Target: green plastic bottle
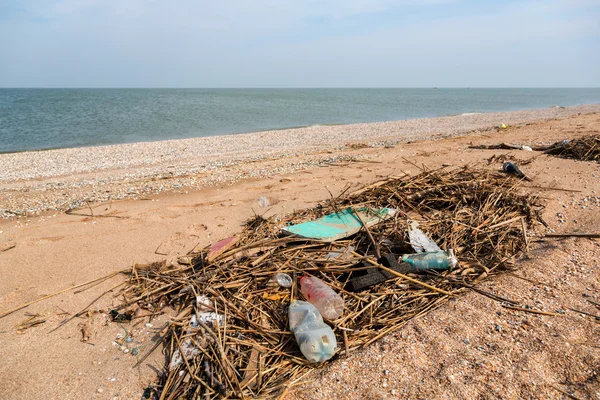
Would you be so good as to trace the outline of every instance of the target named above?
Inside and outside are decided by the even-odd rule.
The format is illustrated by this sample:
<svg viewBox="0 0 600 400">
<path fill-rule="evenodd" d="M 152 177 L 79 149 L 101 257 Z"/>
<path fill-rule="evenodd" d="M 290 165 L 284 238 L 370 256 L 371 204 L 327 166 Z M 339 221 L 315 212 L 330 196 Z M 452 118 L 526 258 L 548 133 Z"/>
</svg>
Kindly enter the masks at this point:
<svg viewBox="0 0 600 400">
<path fill-rule="evenodd" d="M 453 253 L 452 249 L 445 251 L 428 252 L 413 254 L 407 254 L 402 256 L 402 262 L 405 262 L 411 265 L 412 269 L 417 271 L 426 270 L 445 270 L 453 267 L 457 264 L 457 260 Z"/>
</svg>

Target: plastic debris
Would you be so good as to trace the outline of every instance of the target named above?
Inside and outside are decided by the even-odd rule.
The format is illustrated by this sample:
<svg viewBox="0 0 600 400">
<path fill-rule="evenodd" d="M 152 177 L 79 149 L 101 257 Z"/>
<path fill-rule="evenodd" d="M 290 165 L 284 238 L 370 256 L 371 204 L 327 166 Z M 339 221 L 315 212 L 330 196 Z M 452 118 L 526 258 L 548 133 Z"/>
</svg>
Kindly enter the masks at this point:
<svg viewBox="0 0 600 400">
<path fill-rule="evenodd" d="M 226 251 L 232 247 L 238 242 L 239 238 L 238 236 L 233 236 L 221 240 L 209 247 L 206 258 L 207 262 L 211 262 L 218 256 L 222 254 Z"/>
<path fill-rule="evenodd" d="M 258 202 L 260 207 L 263 208 L 265 208 L 269 206 L 270 204 L 270 202 L 268 198 L 264 196 L 262 196 L 258 198 Z"/>
<path fill-rule="evenodd" d="M 348 208 L 342 211 L 336 213 L 330 214 L 316 220 L 289 226 L 282 229 L 285 233 L 305 238 L 316 239 L 330 242 L 350 236 L 358 232 L 363 228 L 363 224 L 369 227 L 378 223 L 395 214 L 397 210 L 388 208 L 374 209 L 364 207 L 355 211 L 354 209 Z"/>
<path fill-rule="evenodd" d="M 342 297 L 321 280 L 315 277 L 303 276 L 300 280 L 300 288 L 301 292 L 306 299 L 317 308 L 323 317 L 330 320 L 334 320 L 342 315 L 344 308 L 344 301 Z"/>
<path fill-rule="evenodd" d="M 133 312 L 129 311 L 125 312 L 126 313 L 121 313 L 116 310 L 110 310 L 109 314 L 111 321 L 116 322 L 122 322 L 131 321 L 133 317 Z"/>
<path fill-rule="evenodd" d="M 285 297 L 277 293 L 273 294 L 269 294 L 265 292 L 262 296 L 263 298 L 268 300 L 279 301 Z"/>
<path fill-rule="evenodd" d="M 417 253 L 422 252 L 430 252 L 441 251 L 438 245 L 430 238 L 420 229 L 418 228 L 419 224 L 417 221 L 410 221 L 408 227 L 409 239 L 410 243 L 413 248 Z"/>
<path fill-rule="evenodd" d="M 524 178 L 528 180 L 530 179 L 526 177 L 524 173 L 520 171 L 519 167 L 514 163 L 510 162 L 505 162 L 503 165 L 503 171 L 509 174 L 512 174 L 518 176 L 516 177 Z"/>
<path fill-rule="evenodd" d="M 180 347 L 174 351 L 169 364 L 169 371 L 177 367 L 182 364 L 184 359 L 189 360 L 196 356 L 200 354 L 201 351 L 195 346 L 191 339 L 186 339 L 182 342 Z M 196 315 L 193 315 L 190 320 L 189 324 L 191 328 L 197 328 L 199 325 L 196 318 Z"/>
<path fill-rule="evenodd" d="M 272 280 L 282 287 L 288 288 L 292 286 L 292 279 L 289 274 L 281 273 L 276 273 L 272 278 Z"/>
<path fill-rule="evenodd" d="M 331 358 L 335 353 L 337 349 L 337 342 L 331 327 L 325 324 L 321 315 L 314 305 L 303 301 L 294 301 L 289 308 L 289 325 L 290 329 L 294 334 L 296 341 L 302 353 L 307 360 L 311 362 L 323 362 Z"/>
<path fill-rule="evenodd" d="M 453 267 L 458 263 L 452 249 L 445 251 L 428 252 L 415 254 L 407 254 L 402 256 L 402 261 L 411 265 L 412 269 L 419 271 L 424 270 L 445 270 Z"/>
<path fill-rule="evenodd" d="M 326 259 L 332 259 L 345 258 L 352 254 L 350 253 L 355 250 L 355 246 L 348 246 L 348 247 L 342 250 L 338 251 L 333 251 L 326 254 L 323 258 Z"/>
<path fill-rule="evenodd" d="M 533 150 L 530 146 L 524 145 L 522 145 L 521 148 L 522 150 L 529 151 L 533 151 Z"/>
<path fill-rule="evenodd" d="M 222 324 L 223 320 L 223 315 L 217 313 L 211 310 L 214 310 L 212 302 L 208 297 L 202 295 L 196 297 L 196 302 L 197 308 L 199 312 L 191 318 L 193 322 L 197 325 L 191 327 L 197 328 L 198 326 L 196 319 L 204 323 L 211 323 L 215 321 L 219 324 Z M 192 324 L 192 322 L 189 323 Z"/>
</svg>

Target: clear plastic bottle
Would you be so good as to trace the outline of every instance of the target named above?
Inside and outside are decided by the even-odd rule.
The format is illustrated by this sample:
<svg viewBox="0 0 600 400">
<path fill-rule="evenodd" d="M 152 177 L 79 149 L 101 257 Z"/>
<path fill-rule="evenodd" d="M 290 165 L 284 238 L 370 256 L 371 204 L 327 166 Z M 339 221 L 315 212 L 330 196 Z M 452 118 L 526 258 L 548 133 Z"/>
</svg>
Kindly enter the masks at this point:
<svg viewBox="0 0 600 400">
<path fill-rule="evenodd" d="M 342 297 L 321 280 L 315 277 L 304 276 L 300 278 L 300 291 L 307 300 L 316 307 L 323 317 L 329 320 L 334 320 L 342 315 L 344 307 L 344 301 Z"/>
<path fill-rule="evenodd" d="M 431 269 L 436 270 L 443 270 L 451 268 L 455 266 L 457 262 L 457 260 L 453 253 L 452 248 L 446 251 L 426 252 L 425 253 L 409 254 L 403 255 L 401 261 L 410 264 L 413 269 L 418 271 Z"/>
<path fill-rule="evenodd" d="M 323 362 L 331 358 L 335 353 L 337 349 L 337 342 L 335 336 L 331 327 L 325 324 L 321 315 L 314 305 L 303 301 L 293 301 L 289 308 L 289 325 L 290 329 L 294 334 L 296 341 L 302 353 L 309 362 Z"/>
</svg>

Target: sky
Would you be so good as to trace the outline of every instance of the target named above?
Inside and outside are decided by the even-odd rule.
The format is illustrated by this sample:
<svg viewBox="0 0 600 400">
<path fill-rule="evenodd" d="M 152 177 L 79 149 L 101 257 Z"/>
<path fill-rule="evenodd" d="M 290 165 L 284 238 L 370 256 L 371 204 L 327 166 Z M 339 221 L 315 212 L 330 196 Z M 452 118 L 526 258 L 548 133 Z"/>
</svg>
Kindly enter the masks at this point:
<svg viewBox="0 0 600 400">
<path fill-rule="evenodd" d="M 463 0 L 180 0 L 0 0 L 0 87 L 392 87 L 600 87 L 600 0 L 511 0 L 507 1 Z"/>
</svg>

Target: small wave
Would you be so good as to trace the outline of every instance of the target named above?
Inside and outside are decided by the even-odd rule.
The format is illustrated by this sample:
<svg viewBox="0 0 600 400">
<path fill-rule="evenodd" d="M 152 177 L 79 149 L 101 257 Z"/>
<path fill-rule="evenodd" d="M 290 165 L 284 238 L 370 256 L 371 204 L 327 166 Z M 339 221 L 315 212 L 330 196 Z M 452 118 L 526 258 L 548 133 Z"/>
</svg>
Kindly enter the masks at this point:
<svg viewBox="0 0 600 400">
<path fill-rule="evenodd" d="M 481 112 L 466 112 L 468 113 L 463 113 L 459 115 L 466 116 L 475 115 L 482 114 Z"/>
</svg>

